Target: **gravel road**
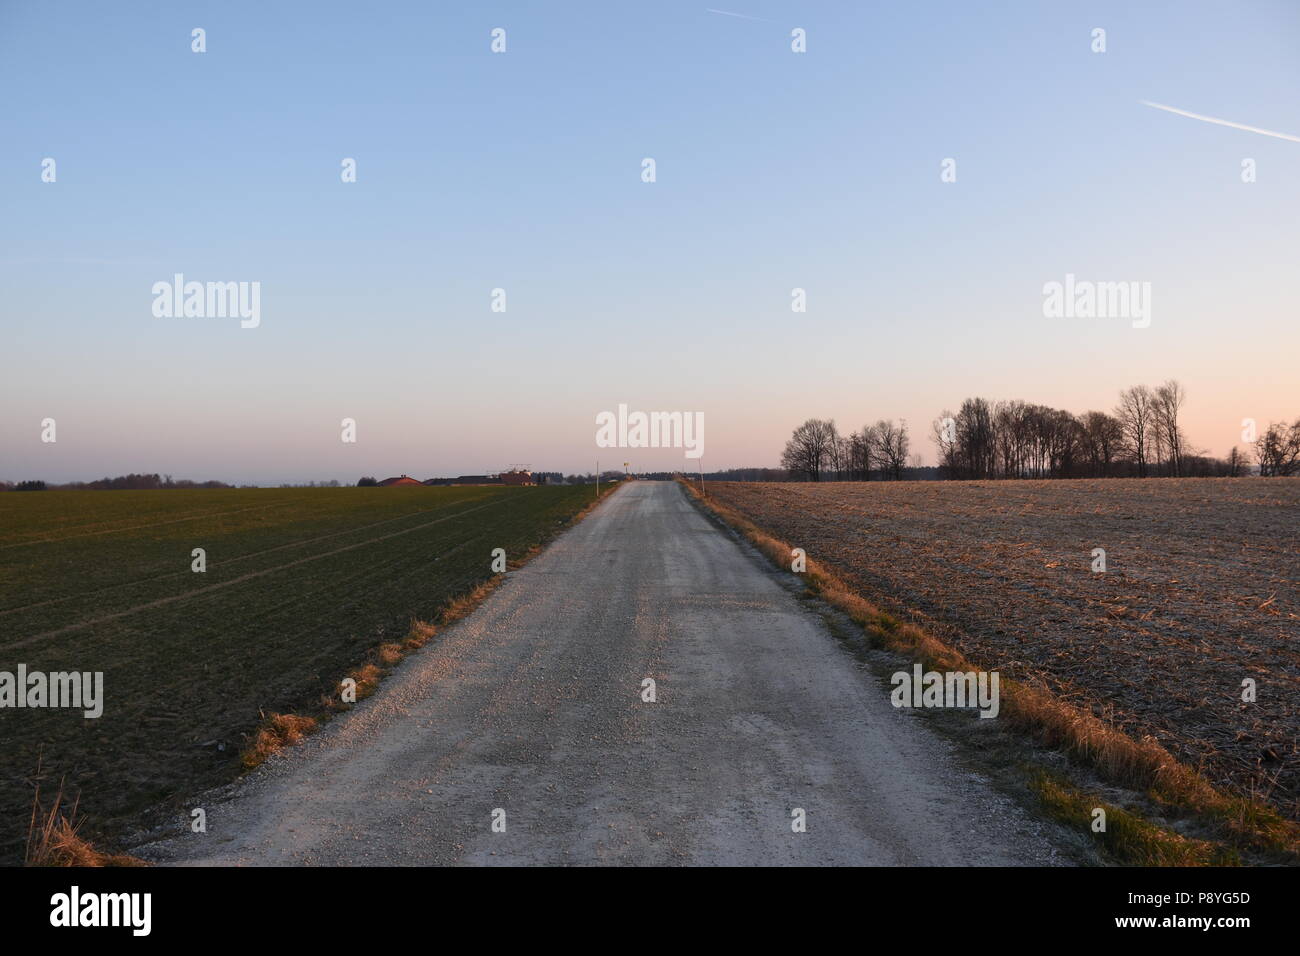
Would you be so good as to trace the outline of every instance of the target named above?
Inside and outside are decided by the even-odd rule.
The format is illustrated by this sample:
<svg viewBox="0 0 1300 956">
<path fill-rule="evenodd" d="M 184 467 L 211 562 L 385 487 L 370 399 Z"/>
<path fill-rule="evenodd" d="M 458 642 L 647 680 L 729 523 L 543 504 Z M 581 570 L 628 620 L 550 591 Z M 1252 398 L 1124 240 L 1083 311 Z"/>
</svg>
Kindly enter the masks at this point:
<svg viewBox="0 0 1300 956">
<path fill-rule="evenodd" d="M 135 849 L 158 862 L 211 865 L 524 864 L 697 864 L 1038 865 L 1063 862 L 1050 827 L 1027 816 L 952 758 L 952 745 L 932 734 L 916 717 L 892 708 L 882 686 L 749 548 L 699 514 L 673 482 L 633 482 L 621 489 L 498 588 L 481 607 L 403 662 L 370 699 L 235 785 L 194 800 L 207 812 L 207 829 Z M 654 679 L 657 701 L 642 701 L 643 679 Z M 792 812 L 804 810 L 807 832 L 793 832 Z"/>
</svg>

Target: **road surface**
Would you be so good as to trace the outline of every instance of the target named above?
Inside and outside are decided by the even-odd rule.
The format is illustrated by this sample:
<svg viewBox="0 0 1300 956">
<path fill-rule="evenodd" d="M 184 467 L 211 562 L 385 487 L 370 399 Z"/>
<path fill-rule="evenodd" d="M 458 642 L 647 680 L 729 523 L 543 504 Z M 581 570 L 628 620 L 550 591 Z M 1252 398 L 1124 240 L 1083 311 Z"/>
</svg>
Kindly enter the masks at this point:
<svg viewBox="0 0 1300 956">
<path fill-rule="evenodd" d="M 481 607 L 404 661 L 375 694 L 307 740 L 225 790 L 196 798 L 207 814 L 207 831 L 153 843 L 136 851 L 160 862 L 225 865 L 506 864 L 1043 864 L 1062 861 L 1048 826 L 1031 819 L 952 758 L 952 745 L 934 736 L 915 716 L 891 708 L 884 688 L 753 551 L 700 515 L 673 482 L 633 482 L 621 489 L 498 588 Z M 645 678 L 655 680 L 656 701 L 642 701 Z M 805 832 L 792 825 L 802 809 Z"/>
</svg>

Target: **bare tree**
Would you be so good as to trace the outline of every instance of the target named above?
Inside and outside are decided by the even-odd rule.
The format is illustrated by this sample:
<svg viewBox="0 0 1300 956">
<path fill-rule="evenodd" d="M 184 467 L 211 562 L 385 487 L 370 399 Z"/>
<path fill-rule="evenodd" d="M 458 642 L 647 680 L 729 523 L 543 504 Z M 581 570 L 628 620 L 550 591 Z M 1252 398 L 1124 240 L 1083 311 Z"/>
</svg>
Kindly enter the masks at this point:
<svg viewBox="0 0 1300 956">
<path fill-rule="evenodd" d="M 950 411 L 946 409 L 932 422 L 931 439 L 936 444 L 938 464 L 948 478 L 961 478 L 958 448 L 956 437 L 956 418 Z"/>
<path fill-rule="evenodd" d="M 1272 423 L 1269 427 L 1254 443 L 1256 458 L 1260 467 L 1260 475 L 1266 477 L 1290 476 L 1300 471 L 1300 418 L 1288 427 L 1286 423 Z"/>
<path fill-rule="evenodd" d="M 1245 465 L 1244 457 L 1238 448 L 1234 446 L 1229 452 L 1226 460 L 1227 472 L 1229 477 L 1238 477 L 1241 475 Z"/>
<path fill-rule="evenodd" d="M 873 429 L 867 426 L 849 436 L 851 461 L 850 470 L 853 477 L 858 480 L 869 480 L 872 465 L 874 436 Z"/>
<path fill-rule="evenodd" d="M 1076 462 L 1080 457 L 1084 442 L 1082 426 L 1072 413 L 1058 409 L 1048 409 L 1044 420 L 1044 431 L 1048 444 L 1048 477 L 1067 477 L 1076 472 Z"/>
<path fill-rule="evenodd" d="M 1122 423 L 1115 417 L 1101 411 L 1088 411 L 1080 420 L 1083 431 L 1083 439 L 1086 453 L 1093 477 L 1110 477 L 1114 463 L 1122 451 L 1124 440 L 1124 431 Z"/>
<path fill-rule="evenodd" d="M 937 431 L 941 423 L 936 423 L 936 441 L 940 441 L 941 451 L 950 438 L 954 447 L 951 451 L 951 461 L 945 463 L 953 477 L 981 479 L 996 476 L 997 447 L 993 411 L 988 401 L 981 398 L 965 399 L 950 426 L 944 428 L 945 434 L 941 435 Z"/>
<path fill-rule="evenodd" d="M 1121 423 L 1126 438 L 1132 450 L 1139 477 L 1147 477 L 1147 457 L 1149 452 L 1154 412 L 1154 401 L 1150 389 L 1143 384 L 1121 391 L 1120 401 L 1115 410 L 1114 415 Z"/>
<path fill-rule="evenodd" d="M 828 450 L 832 475 L 832 480 L 844 480 L 847 476 L 851 466 L 852 450 L 850 439 L 835 432 L 832 437 Z M 835 426 L 831 421 L 832 430 Z"/>
<path fill-rule="evenodd" d="M 880 462 L 883 477 L 893 480 L 901 480 L 903 471 L 906 466 L 910 443 L 905 420 L 896 425 L 892 420 L 882 420 L 871 427 L 873 455 Z"/>
<path fill-rule="evenodd" d="M 1024 476 L 1026 440 L 1029 431 L 1026 427 L 1029 407 L 1022 400 L 998 402 L 995 407 L 993 417 L 997 467 L 1001 476 L 1005 478 L 1019 478 Z"/>
<path fill-rule="evenodd" d="M 1154 430 L 1157 442 L 1167 456 L 1169 474 L 1176 477 L 1182 473 L 1182 463 L 1185 441 L 1179 426 L 1179 415 L 1186 398 L 1185 389 L 1175 379 L 1169 379 L 1153 391 L 1153 416 Z"/>
<path fill-rule="evenodd" d="M 806 476 L 809 480 L 820 481 L 823 471 L 831 463 L 832 451 L 837 442 L 837 432 L 833 421 L 810 419 L 795 429 L 782 454 L 781 465 L 794 474 Z"/>
</svg>

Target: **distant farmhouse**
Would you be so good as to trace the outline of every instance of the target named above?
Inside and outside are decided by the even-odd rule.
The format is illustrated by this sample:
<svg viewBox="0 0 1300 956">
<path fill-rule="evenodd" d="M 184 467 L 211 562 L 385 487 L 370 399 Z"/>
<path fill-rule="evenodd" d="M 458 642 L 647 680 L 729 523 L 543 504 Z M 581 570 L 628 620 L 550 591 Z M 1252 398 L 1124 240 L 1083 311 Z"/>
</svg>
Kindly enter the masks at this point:
<svg viewBox="0 0 1300 956">
<path fill-rule="evenodd" d="M 534 479 L 531 471 L 526 469 L 512 469 L 497 476 L 503 485 L 521 486 L 531 486 L 537 483 Z"/>
<path fill-rule="evenodd" d="M 393 477 L 385 479 L 376 484 L 380 487 L 403 486 L 417 486 L 422 483 L 404 474 L 398 477 Z"/>
</svg>

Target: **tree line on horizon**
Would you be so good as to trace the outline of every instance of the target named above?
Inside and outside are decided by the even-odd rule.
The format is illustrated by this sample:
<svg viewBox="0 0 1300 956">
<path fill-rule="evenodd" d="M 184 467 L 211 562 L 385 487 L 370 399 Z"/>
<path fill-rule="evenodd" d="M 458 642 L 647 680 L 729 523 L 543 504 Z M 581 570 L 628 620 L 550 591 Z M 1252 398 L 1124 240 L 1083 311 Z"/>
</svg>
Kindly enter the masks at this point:
<svg viewBox="0 0 1300 956">
<path fill-rule="evenodd" d="M 29 480 L 13 483 L 5 481 L 0 483 L 0 491 L 81 490 L 147 490 L 213 488 L 232 488 L 236 486 L 213 480 L 198 482 L 186 479 L 174 480 L 171 475 L 160 475 L 156 473 L 137 474 L 133 473 L 111 478 L 107 477 L 87 482 L 82 481 L 53 484 L 40 480 Z"/>
<path fill-rule="evenodd" d="M 214 480 L 200 482 L 186 479 L 173 480 L 172 476 L 153 473 L 131 474 L 111 478 L 107 477 L 87 482 L 48 483 L 42 480 L 0 481 L 0 491 L 91 490 L 158 490 L 181 489 L 250 489 L 270 486 L 251 484 L 236 485 Z M 565 475 L 560 472 L 533 472 L 539 484 L 589 484 L 596 480 L 596 475 Z M 338 488 L 346 486 L 336 479 L 294 483 L 279 483 L 278 488 Z M 624 476 L 622 470 L 602 472 L 601 480 L 615 480 Z M 380 483 L 372 476 L 364 476 L 356 484 L 360 487 L 375 486 Z"/>
<path fill-rule="evenodd" d="M 1081 414 L 1017 400 L 991 402 L 983 398 L 967 398 L 955 413 L 946 409 L 932 422 L 931 437 L 938 451 L 937 477 L 960 480 L 1003 479 L 1146 477 L 1238 477 L 1251 473 L 1249 456 L 1235 445 L 1223 459 L 1190 445 L 1180 420 L 1187 393 L 1180 383 L 1172 379 L 1154 388 L 1139 384 L 1123 391 L 1111 412 L 1091 410 Z M 782 452 L 781 464 L 789 480 L 901 480 L 928 476 L 915 457 L 908 466 L 909 439 L 906 422 L 884 421 L 841 436 L 833 420 L 809 419 L 795 429 Z M 1261 476 L 1300 475 L 1300 417 L 1293 423 L 1272 423 L 1253 443 L 1254 458 Z"/>
<path fill-rule="evenodd" d="M 803 476 L 813 481 L 828 480 L 869 480 L 874 472 L 881 480 L 903 480 L 908 464 L 910 441 L 906 421 L 881 420 L 847 435 L 840 434 L 833 420 L 810 419 L 795 429 L 781 456 L 781 466 L 790 476 Z"/>
</svg>

